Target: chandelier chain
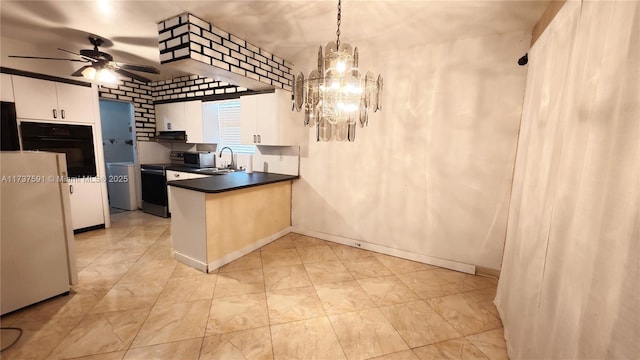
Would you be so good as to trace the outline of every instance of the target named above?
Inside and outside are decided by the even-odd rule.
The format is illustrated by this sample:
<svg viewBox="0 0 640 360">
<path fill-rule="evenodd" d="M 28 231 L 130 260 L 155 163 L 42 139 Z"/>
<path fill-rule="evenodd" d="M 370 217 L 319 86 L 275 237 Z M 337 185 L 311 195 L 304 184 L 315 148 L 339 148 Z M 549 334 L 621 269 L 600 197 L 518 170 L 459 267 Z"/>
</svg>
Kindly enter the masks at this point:
<svg viewBox="0 0 640 360">
<path fill-rule="evenodd" d="M 338 3 L 337 22 L 337 27 L 336 36 L 337 34 L 336 48 L 339 49 L 340 43 L 340 35 L 341 15 L 341 0 L 339 0 Z"/>
</svg>

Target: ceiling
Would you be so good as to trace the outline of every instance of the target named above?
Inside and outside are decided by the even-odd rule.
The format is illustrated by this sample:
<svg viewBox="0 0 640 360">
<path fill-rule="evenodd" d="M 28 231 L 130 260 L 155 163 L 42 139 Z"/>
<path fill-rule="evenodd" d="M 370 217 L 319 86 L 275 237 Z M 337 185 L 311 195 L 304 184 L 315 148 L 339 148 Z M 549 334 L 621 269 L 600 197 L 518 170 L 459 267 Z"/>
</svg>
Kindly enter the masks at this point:
<svg viewBox="0 0 640 360">
<path fill-rule="evenodd" d="M 119 62 L 152 65 L 160 68 L 162 73 L 153 80 L 176 77 L 183 74 L 174 68 L 164 68 L 159 65 L 159 52 L 157 46 L 157 23 L 186 11 L 293 63 L 302 56 L 313 56 L 318 46 L 335 39 L 337 1 L 305 1 L 299 0 L 255 1 L 196 1 L 176 0 L 172 1 L 104 0 L 70 1 L 20 1 L 2 0 L 0 6 L 0 66 L 66 77 L 82 65 L 74 62 L 15 59 L 6 55 L 16 55 L 75 58 L 56 49 L 61 48 L 76 52 L 81 49 L 90 48 L 87 36 L 91 34 L 111 40 L 101 50 L 108 52 Z M 518 31 L 530 31 L 547 7 L 548 1 L 487 0 L 469 1 L 448 0 L 444 1 L 419 0 L 409 1 L 379 0 L 370 1 L 345 0 L 342 5 L 341 40 L 357 45 L 362 49 L 369 47 L 383 51 L 412 47 L 420 44 L 451 41 L 455 39 Z"/>
</svg>

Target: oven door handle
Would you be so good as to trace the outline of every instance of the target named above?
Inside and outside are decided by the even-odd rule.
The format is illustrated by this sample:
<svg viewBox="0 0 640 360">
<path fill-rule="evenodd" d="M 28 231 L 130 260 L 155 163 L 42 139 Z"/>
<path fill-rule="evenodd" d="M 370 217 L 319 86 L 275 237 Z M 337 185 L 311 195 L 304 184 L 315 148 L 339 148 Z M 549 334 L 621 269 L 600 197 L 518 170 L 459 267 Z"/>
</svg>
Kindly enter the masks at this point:
<svg viewBox="0 0 640 360">
<path fill-rule="evenodd" d="M 148 169 L 142 168 L 141 171 L 142 173 L 153 174 L 164 176 L 165 176 L 165 174 L 164 170 L 152 169 Z"/>
</svg>

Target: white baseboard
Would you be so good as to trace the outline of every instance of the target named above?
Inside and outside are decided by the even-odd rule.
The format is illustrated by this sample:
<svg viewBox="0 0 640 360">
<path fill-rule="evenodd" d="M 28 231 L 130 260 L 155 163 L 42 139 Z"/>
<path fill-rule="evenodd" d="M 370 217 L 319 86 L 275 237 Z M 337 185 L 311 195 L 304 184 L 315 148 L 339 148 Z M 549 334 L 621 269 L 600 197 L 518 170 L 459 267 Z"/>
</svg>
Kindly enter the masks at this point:
<svg viewBox="0 0 640 360">
<path fill-rule="evenodd" d="M 293 227 L 292 232 L 325 240 L 353 247 L 372 251 L 405 259 L 445 268 L 470 274 L 476 274 L 476 266 L 451 260 L 445 259 L 419 254 L 375 244 L 368 243 L 363 241 L 315 231 Z"/>
<path fill-rule="evenodd" d="M 261 239 L 252 244 L 233 252 L 222 258 L 212 262 L 208 264 L 208 271 L 210 272 L 258 249 L 283 236 L 291 232 L 293 227 L 288 227 L 280 231 L 271 235 Z"/>
<path fill-rule="evenodd" d="M 174 250 L 174 255 L 176 260 L 182 263 L 197 269 L 201 271 L 206 273 L 207 271 L 207 264 L 199 261 L 187 256 L 175 251 Z"/>
</svg>

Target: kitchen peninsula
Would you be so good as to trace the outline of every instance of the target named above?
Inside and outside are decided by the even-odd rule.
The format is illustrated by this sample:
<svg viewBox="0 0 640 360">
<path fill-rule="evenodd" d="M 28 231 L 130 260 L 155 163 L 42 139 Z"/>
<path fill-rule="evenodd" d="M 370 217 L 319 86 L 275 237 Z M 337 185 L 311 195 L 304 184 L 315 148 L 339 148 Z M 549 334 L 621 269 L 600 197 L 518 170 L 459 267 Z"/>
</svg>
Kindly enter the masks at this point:
<svg viewBox="0 0 640 360">
<path fill-rule="evenodd" d="M 170 181 L 166 183 L 171 187 L 171 202 L 172 206 L 171 229 L 174 253 L 176 260 L 205 272 L 210 272 L 232 261 L 261 247 L 287 233 L 291 225 L 291 184 L 299 176 L 257 172 L 252 173 L 237 172 L 229 174 L 184 180 Z"/>
</svg>

